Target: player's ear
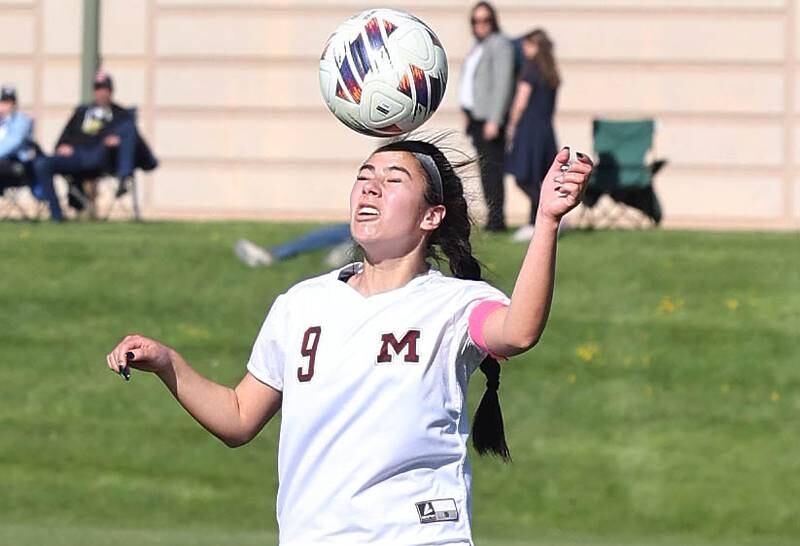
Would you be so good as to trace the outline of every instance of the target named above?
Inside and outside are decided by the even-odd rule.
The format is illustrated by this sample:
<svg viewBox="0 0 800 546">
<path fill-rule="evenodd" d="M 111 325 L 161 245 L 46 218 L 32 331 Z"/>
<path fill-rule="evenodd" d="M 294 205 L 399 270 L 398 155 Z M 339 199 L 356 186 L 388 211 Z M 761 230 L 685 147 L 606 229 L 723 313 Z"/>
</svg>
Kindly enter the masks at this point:
<svg viewBox="0 0 800 546">
<path fill-rule="evenodd" d="M 441 204 L 427 207 L 420 225 L 421 229 L 432 232 L 436 230 L 441 224 L 446 214 L 446 207 Z"/>
</svg>

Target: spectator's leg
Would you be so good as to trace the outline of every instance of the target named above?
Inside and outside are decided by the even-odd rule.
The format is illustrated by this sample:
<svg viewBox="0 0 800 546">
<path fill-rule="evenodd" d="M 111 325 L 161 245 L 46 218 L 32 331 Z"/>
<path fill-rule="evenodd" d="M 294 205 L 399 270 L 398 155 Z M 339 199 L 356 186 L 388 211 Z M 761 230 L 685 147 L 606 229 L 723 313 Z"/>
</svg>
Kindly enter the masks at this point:
<svg viewBox="0 0 800 546">
<path fill-rule="evenodd" d="M 269 249 L 271 253 L 277 260 L 283 260 L 302 253 L 336 245 L 350 240 L 350 227 L 348 223 L 342 223 L 314 230 L 300 237 Z"/>
<path fill-rule="evenodd" d="M 333 247 L 324 259 L 326 265 L 332 268 L 340 268 L 349 263 L 353 260 L 353 240 L 349 240 Z"/>
<path fill-rule="evenodd" d="M 240 261 L 251 267 L 265 267 L 273 264 L 276 261 L 269 251 L 253 242 L 246 239 L 238 239 L 234 246 L 234 253 Z"/>
<path fill-rule="evenodd" d="M 68 175 L 72 177 L 71 188 L 76 188 L 80 193 L 85 195 L 84 183 L 87 178 L 94 176 L 105 168 L 108 160 L 108 149 L 101 143 L 96 146 L 76 148 L 72 154 L 68 156 L 56 155 L 49 157 L 50 166 L 52 174 Z M 68 205 L 78 211 L 84 210 L 87 201 L 91 201 L 91 197 L 87 195 L 85 200 L 81 200 L 70 192 L 68 199 Z"/>
<path fill-rule="evenodd" d="M 37 187 L 43 199 L 47 201 L 49 207 L 51 220 L 58 222 L 64 221 L 63 213 L 54 186 L 52 164 L 51 158 L 46 156 L 40 156 L 31 161 L 27 166 L 35 187 Z"/>
<path fill-rule="evenodd" d="M 469 125 L 468 132 L 479 156 L 479 161 L 482 187 L 488 211 L 486 229 L 490 231 L 504 231 L 506 227 L 504 216 L 504 186 L 503 182 L 505 151 L 505 140 L 502 136 L 491 141 L 486 141 L 483 137 L 483 130 L 484 122 L 472 120 Z M 500 132 L 501 136 L 504 128 Z"/>
<path fill-rule="evenodd" d="M 537 181 L 539 182 L 534 182 L 530 188 L 529 196 L 531 203 L 530 218 L 529 225 L 535 225 L 538 208 L 540 199 L 541 185 L 541 181 Z"/>
<path fill-rule="evenodd" d="M 487 224 L 487 229 L 494 231 L 504 231 L 506 227 L 504 216 L 504 202 L 505 198 L 504 181 L 505 140 L 501 137 L 491 141 L 484 141 L 481 167 L 483 188 L 486 196 L 489 213 Z"/>
<path fill-rule="evenodd" d="M 34 183 L 38 188 L 50 208 L 50 218 L 57 222 L 64 220 L 64 214 L 61 208 L 53 181 L 53 174 L 55 173 L 56 157 L 40 156 L 33 160 L 30 166 L 32 176 Z M 62 166 L 66 164 L 76 165 L 76 162 L 61 161 Z"/>
<path fill-rule="evenodd" d="M 67 174 L 77 174 L 96 173 L 102 171 L 108 167 L 109 163 L 110 150 L 103 143 L 101 143 L 91 146 L 76 148 L 73 153 L 69 158 L 73 158 L 78 161 L 79 166 L 79 172 L 71 172 Z M 62 172 L 58 170 L 59 163 L 56 163 L 56 172 Z M 69 166 L 74 164 L 68 161 Z"/>
<path fill-rule="evenodd" d="M 114 129 L 114 133 L 119 136 L 120 142 L 116 149 L 115 165 L 113 171 L 119 181 L 118 195 L 124 194 L 127 190 L 127 180 L 133 176 L 135 165 L 136 144 L 138 136 L 136 127 L 133 121 L 128 120 L 120 124 Z"/>
<path fill-rule="evenodd" d="M 83 209 L 84 203 L 73 194 L 73 187 L 81 188 L 81 180 L 77 179 L 77 175 L 70 174 L 73 172 L 80 172 L 79 163 L 75 160 L 59 158 L 58 156 L 38 156 L 30 165 L 32 171 L 30 175 L 33 181 L 34 193 L 36 197 L 42 200 L 46 200 L 46 188 L 50 187 L 55 188 L 54 179 L 56 164 L 59 163 L 60 174 L 70 175 L 68 181 L 70 190 L 67 195 L 68 202 L 68 206 L 78 211 Z"/>
<path fill-rule="evenodd" d="M 539 185 L 532 182 L 526 182 L 516 179 L 516 184 L 530 200 L 531 206 L 529 220 L 525 225 L 519 227 L 512 235 L 511 240 L 515 242 L 529 242 L 533 236 L 535 220 L 538 207 L 539 195 Z"/>
<path fill-rule="evenodd" d="M 88 198 L 84 193 L 84 185 L 85 181 L 77 175 L 73 175 L 68 180 L 69 187 L 68 192 L 68 206 L 78 212 L 81 212 L 85 207 Z"/>
</svg>

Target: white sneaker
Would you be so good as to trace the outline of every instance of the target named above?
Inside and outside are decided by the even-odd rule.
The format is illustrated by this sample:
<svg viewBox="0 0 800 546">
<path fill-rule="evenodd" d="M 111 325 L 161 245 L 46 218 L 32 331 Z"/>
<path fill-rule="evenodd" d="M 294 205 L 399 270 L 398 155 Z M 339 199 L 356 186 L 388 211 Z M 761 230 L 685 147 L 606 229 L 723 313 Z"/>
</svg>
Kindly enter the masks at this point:
<svg viewBox="0 0 800 546">
<path fill-rule="evenodd" d="M 511 238 L 512 242 L 527 242 L 531 240 L 534 234 L 535 226 L 528 224 L 530 225 L 525 225 L 517 229 L 513 234 Z"/>
<path fill-rule="evenodd" d="M 327 255 L 325 259 L 325 264 L 332 268 L 338 268 L 344 266 L 352 261 L 352 254 L 353 242 L 349 240 L 335 246 Z"/>
<path fill-rule="evenodd" d="M 239 259 L 250 267 L 269 266 L 273 264 L 275 260 L 272 254 L 265 249 L 245 239 L 241 239 L 236 242 L 234 249 L 235 254 Z"/>
</svg>

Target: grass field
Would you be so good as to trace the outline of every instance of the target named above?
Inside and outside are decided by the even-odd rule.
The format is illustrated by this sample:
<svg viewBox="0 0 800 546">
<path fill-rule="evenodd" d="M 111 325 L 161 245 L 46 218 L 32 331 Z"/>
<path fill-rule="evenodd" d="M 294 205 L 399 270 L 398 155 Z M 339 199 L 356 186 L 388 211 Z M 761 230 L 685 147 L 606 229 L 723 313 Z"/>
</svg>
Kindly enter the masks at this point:
<svg viewBox="0 0 800 546">
<path fill-rule="evenodd" d="M 800 236 L 795 233 L 697 233 L 649 231 L 570 233 L 561 240 L 556 298 L 550 322 L 540 347 L 506 365 L 501 393 L 515 463 L 507 467 L 494 460 L 475 460 L 475 525 L 479 546 L 568 545 L 800 545 Z M 265 270 L 249 270 L 232 258 L 231 243 L 242 235 L 270 244 L 305 230 L 303 225 L 237 224 L 73 224 L 61 226 L 2 223 L 0 233 L 0 545 L 111 545 L 274 545 L 276 422 L 247 447 L 230 451 L 190 420 L 154 378 L 137 373 L 128 385 L 106 370 L 104 355 L 125 332 L 140 331 L 172 343 L 205 374 L 230 385 L 239 379 L 261 320 L 274 297 L 297 280 L 321 272 L 321 254 L 307 255 Z M 509 291 L 524 249 L 503 237 L 479 235 L 475 245 L 492 281 Z M 474 408 L 483 386 L 476 380 L 470 397 Z"/>
</svg>

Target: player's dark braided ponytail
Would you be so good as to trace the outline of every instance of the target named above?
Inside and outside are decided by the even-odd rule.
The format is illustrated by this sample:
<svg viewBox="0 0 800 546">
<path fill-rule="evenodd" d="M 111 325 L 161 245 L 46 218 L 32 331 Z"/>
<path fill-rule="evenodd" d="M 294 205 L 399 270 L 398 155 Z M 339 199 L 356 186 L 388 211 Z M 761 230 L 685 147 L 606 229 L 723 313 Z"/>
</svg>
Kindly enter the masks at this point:
<svg viewBox="0 0 800 546">
<path fill-rule="evenodd" d="M 437 248 L 446 256 L 451 271 L 455 277 L 468 280 L 481 280 L 481 266 L 472 253 L 470 238 L 471 224 L 462 182 L 451 163 L 435 144 L 414 140 L 401 140 L 383 146 L 378 151 L 405 151 L 414 154 L 421 154 L 432 158 L 441 177 L 441 189 L 437 188 L 428 174 L 429 181 L 426 199 L 430 204 L 445 204 L 446 214 L 440 226 L 431 236 L 428 242 L 428 258 L 439 259 Z M 506 442 L 503 419 L 499 401 L 498 390 L 500 382 L 500 366 L 496 359 L 489 356 L 479 366 L 487 379 L 486 390 L 474 415 L 472 431 L 473 446 L 480 455 L 491 454 L 500 456 L 506 463 L 512 459 Z"/>
</svg>

